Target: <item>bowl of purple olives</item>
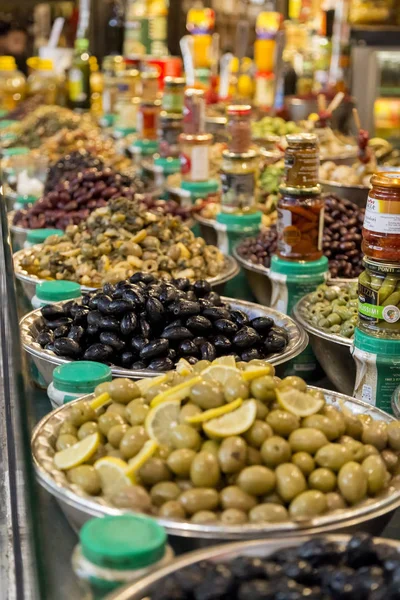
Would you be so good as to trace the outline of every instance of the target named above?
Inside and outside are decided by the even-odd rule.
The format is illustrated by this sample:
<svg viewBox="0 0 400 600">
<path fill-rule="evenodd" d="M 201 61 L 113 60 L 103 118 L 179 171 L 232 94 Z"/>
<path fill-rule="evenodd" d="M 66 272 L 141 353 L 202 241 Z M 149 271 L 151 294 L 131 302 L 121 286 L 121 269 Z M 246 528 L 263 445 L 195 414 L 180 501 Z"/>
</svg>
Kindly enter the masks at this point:
<svg viewBox="0 0 400 600">
<path fill-rule="evenodd" d="M 193 283 L 186 279 L 159 281 L 152 274 L 136 273 L 130 279 L 83 294 L 81 303 L 73 301 L 45 306 L 26 315 L 20 323 L 24 349 L 32 358 L 46 381 L 50 383 L 54 366 L 73 360 L 91 360 L 112 365 L 113 376 L 134 378 L 151 377 L 172 369 L 181 357 L 193 364 L 200 360 L 213 361 L 217 356 L 233 355 L 238 362 L 265 358 L 274 365 L 280 365 L 300 354 L 308 342 L 307 335 L 292 319 L 274 310 L 251 303 L 223 297 L 214 291 L 207 280 L 200 280 Z"/>
</svg>

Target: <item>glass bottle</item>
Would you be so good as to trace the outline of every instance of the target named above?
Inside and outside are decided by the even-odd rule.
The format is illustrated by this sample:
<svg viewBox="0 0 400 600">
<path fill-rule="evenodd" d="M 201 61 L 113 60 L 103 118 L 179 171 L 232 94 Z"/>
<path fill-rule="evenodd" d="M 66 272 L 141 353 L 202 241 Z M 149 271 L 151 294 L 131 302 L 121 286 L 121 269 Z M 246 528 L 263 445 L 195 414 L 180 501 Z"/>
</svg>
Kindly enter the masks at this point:
<svg viewBox="0 0 400 600">
<path fill-rule="evenodd" d="M 16 108 L 19 102 L 24 99 L 26 90 L 26 81 L 25 77 L 21 72 L 17 70 L 15 59 L 11 56 L 0 56 L 0 110 L 10 111 Z"/>
<path fill-rule="evenodd" d="M 85 110 L 89 110 L 91 97 L 90 80 L 90 55 L 88 51 L 89 45 L 89 41 L 85 38 L 78 38 L 75 42 L 75 50 L 68 78 L 69 105 L 71 109 Z"/>
<path fill-rule="evenodd" d="M 222 212 L 229 213 L 248 213 L 256 210 L 255 199 L 256 185 L 256 181 L 258 169 L 259 157 L 258 153 L 254 149 L 249 149 L 242 153 L 237 153 L 226 150 L 221 154 L 223 158 L 220 177 L 222 186 L 221 208 Z"/>
<path fill-rule="evenodd" d="M 174 114 L 183 112 L 183 106 L 185 82 L 185 79 L 181 77 L 173 77 L 167 76 L 164 80 L 164 88 L 162 100 L 162 109 L 168 113 L 174 113 Z"/>
<path fill-rule="evenodd" d="M 36 69 L 33 69 L 27 80 L 27 93 L 29 96 L 40 95 L 43 99 L 43 103 L 49 105 L 53 105 L 57 103 L 59 79 L 53 69 L 53 61 L 49 59 L 39 59 L 37 65 Z"/>
<path fill-rule="evenodd" d="M 247 105 L 231 105 L 227 107 L 228 127 L 228 133 L 230 140 L 228 145 L 229 147 L 229 151 L 235 153 L 244 153 L 248 151 L 251 145 L 251 106 Z"/>
</svg>

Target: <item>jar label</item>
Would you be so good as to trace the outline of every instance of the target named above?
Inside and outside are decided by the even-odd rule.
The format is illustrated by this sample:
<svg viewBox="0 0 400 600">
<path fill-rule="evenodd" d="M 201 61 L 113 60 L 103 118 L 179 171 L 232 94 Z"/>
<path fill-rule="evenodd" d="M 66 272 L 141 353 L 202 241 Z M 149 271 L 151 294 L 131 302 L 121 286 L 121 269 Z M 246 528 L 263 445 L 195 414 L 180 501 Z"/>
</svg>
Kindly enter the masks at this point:
<svg viewBox="0 0 400 600">
<path fill-rule="evenodd" d="M 225 207 L 231 208 L 232 212 L 249 207 L 254 203 L 255 193 L 255 172 L 243 173 L 230 173 L 222 172 L 220 176 L 222 189 L 222 205 Z"/>
<path fill-rule="evenodd" d="M 319 176 L 319 157 L 318 152 L 309 153 L 305 153 L 297 151 L 294 153 L 286 149 L 284 162 L 286 185 L 289 187 L 313 187 L 318 184 Z"/>
<path fill-rule="evenodd" d="M 355 360 L 357 368 L 354 396 L 359 399 L 389 413 L 392 413 L 392 396 L 396 389 L 400 384 L 400 362 L 399 358 L 379 356 L 354 347 L 352 351 L 352 355 Z"/>
<path fill-rule="evenodd" d="M 312 250 L 314 252 L 322 250 L 323 229 L 324 221 L 324 208 L 320 210 L 318 217 L 314 217 L 313 221 L 304 222 L 304 217 L 299 218 L 297 211 L 294 213 L 289 209 L 278 207 L 278 220 L 277 224 L 278 238 L 278 253 L 284 257 L 294 253 L 300 257 Z M 302 208 L 302 215 L 308 209 Z"/>
<path fill-rule="evenodd" d="M 363 228 L 373 232 L 388 234 L 400 234 L 400 203 L 376 199 L 369 195 L 367 200 L 366 209 Z"/>
<path fill-rule="evenodd" d="M 74 68 L 70 70 L 69 77 L 68 87 L 69 91 L 69 97 L 72 102 L 84 102 L 88 98 L 88 94 L 85 88 L 84 74 L 80 69 Z"/>
<path fill-rule="evenodd" d="M 192 181 L 207 181 L 209 178 L 209 146 L 205 145 L 199 146 L 193 146 L 191 152 L 191 168 L 190 172 Z"/>
<path fill-rule="evenodd" d="M 384 305 L 380 303 L 379 291 L 375 291 L 359 282 L 358 290 L 359 298 L 358 305 L 358 309 L 360 321 L 365 323 L 366 325 L 371 324 L 378 325 L 380 320 L 390 324 L 394 324 L 398 322 L 400 318 L 400 309 L 394 304 L 390 304 Z"/>
</svg>

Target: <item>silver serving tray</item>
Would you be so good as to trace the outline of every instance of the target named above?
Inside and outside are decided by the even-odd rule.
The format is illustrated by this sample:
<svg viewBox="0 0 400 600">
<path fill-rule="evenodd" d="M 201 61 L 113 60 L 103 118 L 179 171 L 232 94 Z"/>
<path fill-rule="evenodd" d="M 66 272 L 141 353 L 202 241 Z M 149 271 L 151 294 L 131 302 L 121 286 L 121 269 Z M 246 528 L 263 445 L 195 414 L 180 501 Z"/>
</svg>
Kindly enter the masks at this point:
<svg viewBox="0 0 400 600">
<path fill-rule="evenodd" d="M 39 243 L 31 248 L 19 250 L 20 251 L 14 253 L 13 257 L 15 277 L 19 280 L 28 299 L 31 300 L 35 294 L 36 285 L 44 280 L 40 279 L 35 275 L 30 274 L 22 267 L 21 263 L 22 259 L 28 256 L 35 250 L 39 250 L 41 246 Z M 218 276 L 207 278 L 213 288 L 218 292 L 222 292 L 226 283 L 232 279 L 238 274 L 240 269 L 235 259 L 230 256 L 225 256 L 225 262 L 224 269 Z M 82 292 L 84 293 L 98 289 L 93 287 L 81 286 Z"/>
<path fill-rule="evenodd" d="M 388 518 L 393 511 L 400 506 L 400 490 L 390 486 L 383 494 L 376 498 L 366 500 L 355 508 L 347 508 L 307 520 L 285 522 L 281 523 L 236 525 L 228 527 L 223 525 L 200 525 L 185 521 L 157 518 L 158 522 L 165 527 L 169 535 L 190 538 L 195 543 L 200 543 L 211 539 L 213 543 L 232 540 L 246 540 L 269 537 L 282 538 L 295 535 L 328 532 L 343 532 L 352 528 L 374 530 L 378 523 L 370 523 L 371 520 Z M 86 494 L 77 486 L 69 482 L 64 473 L 57 470 L 53 465 L 54 447 L 59 428 L 66 419 L 72 406 L 84 400 L 90 400 L 94 395 L 89 395 L 56 409 L 41 420 L 34 429 L 31 441 L 32 454 L 37 477 L 40 484 L 56 498 L 75 528 L 79 528 L 88 519 L 95 516 L 116 515 L 129 511 L 118 509 L 101 497 L 92 497 Z M 345 407 L 355 414 L 368 414 L 375 418 L 389 422 L 397 419 L 384 412 L 363 402 L 338 393 L 323 390 L 328 404 Z"/>
<path fill-rule="evenodd" d="M 246 556 L 250 557 L 265 558 L 278 550 L 294 546 L 298 546 L 309 540 L 310 536 L 299 536 L 277 541 L 273 540 L 255 541 L 232 543 L 195 551 L 176 559 L 168 565 L 151 573 L 138 581 L 127 585 L 108 596 L 108 600 L 149 600 L 152 590 L 166 578 L 185 568 L 195 565 L 203 561 L 222 562 L 227 563 L 237 558 Z M 343 535 L 327 535 L 323 537 L 330 542 L 339 543 L 344 549 L 351 536 Z M 397 541 L 375 537 L 375 543 L 385 543 L 400 551 L 400 546 Z"/>
<path fill-rule="evenodd" d="M 263 307 L 246 301 L 222 297 L 223 302 L 228 302 L 233 309 L 242 310 L 252 318 L 259 316 L 268 316 L 273 318 L 276 324 L 285 328 L 289 336 L 289 342 L 285 352 L 271 355 L 267 360 L 274 365 L 280 365 L 294 358 L 306 348 L 308 341 L 308 335 L 291 318 L 272 309 Z M 21 341 L 24 349 L 34 362 L 48 385 L 52 380 L 52 374 L 54 367 L 72 361 L 56 356 L 53 352 L 44 349 L 34 340 L 35 322 L 41 316 L 39 308 L 25 315 L 20 322 Z M 135 370 L 112 367 L 112 373 L 114 377 L 124 377 L 136 379 L 158 376 L 162 373 L 146 370 Z"/>
</svg>

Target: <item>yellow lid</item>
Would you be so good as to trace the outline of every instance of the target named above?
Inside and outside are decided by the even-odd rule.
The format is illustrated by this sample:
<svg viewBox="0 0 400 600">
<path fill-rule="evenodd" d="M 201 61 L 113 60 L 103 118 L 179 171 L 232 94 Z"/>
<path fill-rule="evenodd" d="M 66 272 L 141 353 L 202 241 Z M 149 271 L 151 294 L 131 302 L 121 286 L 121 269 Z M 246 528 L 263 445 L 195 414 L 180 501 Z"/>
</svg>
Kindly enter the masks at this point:
<svg viewBox="0 0 400 600">
<path fill-rule="evenodd" d="M 28 58 L 26 62 L 28 67 L 31 69 L 37 69 L 40 61 L 40 58 L 36 56 L 34 56 L 29 58 Z"/>
<path fill-rule="evenodd" d="M 14 57 L 10 56 L 0 56 L 0 70 L 11 71 L 16 69 L 16 65 Z"/>
<path fill-rule="evenodd" d="M 42 71 L 52 71 L 53 69 L 53 61 L 50 59 L 45 59 L 41 58 L 39 60 L 37 68 Z"/>
</svg>

